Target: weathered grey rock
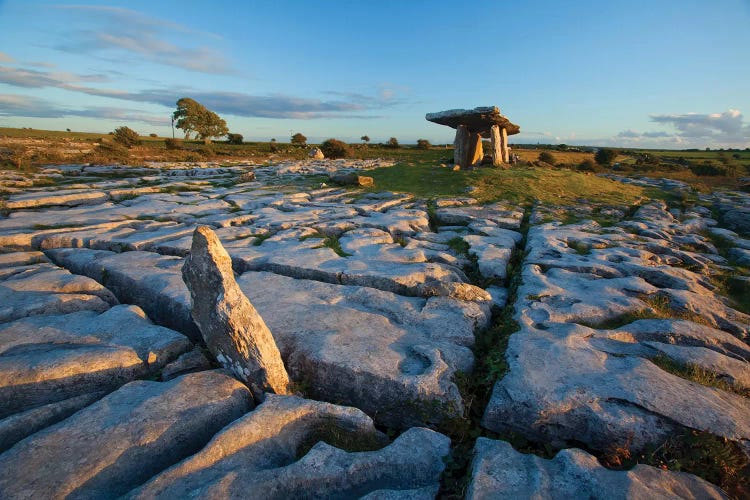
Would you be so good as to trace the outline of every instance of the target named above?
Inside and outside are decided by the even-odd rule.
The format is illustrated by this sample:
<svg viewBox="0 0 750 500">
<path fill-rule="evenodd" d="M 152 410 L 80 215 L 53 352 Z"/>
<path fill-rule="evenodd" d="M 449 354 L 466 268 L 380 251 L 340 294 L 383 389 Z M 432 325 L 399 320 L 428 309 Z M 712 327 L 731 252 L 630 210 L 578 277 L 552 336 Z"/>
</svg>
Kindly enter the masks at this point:
<svg viewBox="0 0 750 500">
<path fill-rule="evenodd" d="M 195 452 L 205 445 L 217 431 L 246 412 L 253 404 L 249 392 L 241 383 L 220 372 L 211 371 L 192 374 L 164 383 L 142 381 L 132 382 L 54 426 L 31 435 L 0 456 L 0 498 L 109 498 L 121 496 L 141 484 L 157 473 Z"/>
<path fill-rule="evenodd" d="M 728 228 L 734 231 L 750 236 L 750 209 L 749 211 L 745 205 L 745 208 L 733 209 L 727 211 L 723 214 L 722 219 L 723 224 Z"/>
<path fill-rule="evenodd" d="M 677 219 L 695 214 L 670 213 L 662 203 L 644 205 L 637 213 L 640 222 L 604 229 L 590 222 L 565 227 L 554 223 L 532 228 L 528 235 L 529 254 L 522 272 L 522 283 L 518 289 L 515 317 L 522 329 L 510 337 L 506 358 L 511 370 L 495 387 L 482 424 L 493 430 L 519 432 L 531 439 L 565 446 L 574 441 L 585 443 L 593 449 L 605 450 L 614 443 L 637 449 L 663 441 L 670 433 L 684 428 L 699 429 L 743 443 L 749 435 L 750 402 L 741 396 L 688 381 L 664 371 L 648 359 L 661 353 L 679 363 L 697 365 L 741 387 L 745 385 L 750 347 L 742 341 L 750 322 L 747 316 L 726 306 L 714 293 L 712 284 L 692 271 L 670 267 L 691 260 L 698 263 L 713 251 L 708 245 L 703 246 L 703 253 L 679 249 L 679 244 L 702 245 L 699 238 L 690 238 L 689 231 L 702 225 Z M 617 323 L 652 314 L 663 317 L 673 311 L 674 316 L 698 315 L 713 328 L 680 319 L 642 319 L 619 327 Z M 597 330 L 574 323 L 615 325 L 613 330 Z M 637 238 L 627 231 L 654 232 L 646 238 Z"/>
<path fill-rule="evenodd" d="M 201 348 L 196 347 L 192 350 L 181 355 L 174 361 L 168 364 L 162 369 L 161 376 L 161 381 L 167 381 L 184 374 L 193 372 L 206 370 L 211 368 L 211 363 L 203 353 Z"/>
<path fill-rule="evenodd" d="M 101 250 L 79 249 L 56 249 L 47 251 L 47 255 L 56 263 L 76 273 L 87 276 L 106 285 L 123 303 L 135 304 L 141 307 L 154 322 L 180 332 L 197 342 L 202 340 L 200 333 L 191 316 L 190 295 L 183 281 L 181 274 L 183 259 L 177 257 L 163 256 L 155 253 L 138 251 L 119 253 Z"/>
<path fill-rule="evenodd" d="M 104 396 L 107 392 L 93 392 L 41 406 L 12 415 L 0 420 L 0 452 L 4 451 L 28 436 L 38 431 L 62 420 Z"/>
<path fill-rule="evenodd" d="M 25 193 L 11 196 L 6 203 L 6 207 L 12 210 L 19 209 L 26 209 L 47 206 L 63 205 L 64 206 L 89 205 L 102 203 L 108 201 L 108 196 L 106 192 L 78 189 L 72 190 L 45 192 L 39 192 Z"/>
<path fill-rule="evenodd" d="M 33 251 L 29 252 L 16 252 L 0 254 L 0 268 L 12 268 L 47 262 L 49 261 L 42 252 Z"/>
<path fill-rule="evenodd" d="M 211 229 L 206 226 L 198 226 L 194 233 L 191 251 L 182 268 L 183 278 L 191 294 L 192 316 L 199 328 L 208 348 L 218 361 L 249 386 L 258 399 L 265 392 L 288 394 L 290 381 L 272 334 L 261 317 L 236 283 L 229 255 Z"/>
<path fill-rule="evenodd" d="M 26 266 L 2 268 L 0 274 L 0 322 L 6 322 L 29 316 L 68 313 L 82 310 L 105 311 L 113 304 L 117 304 L 117 300 L 111 292 L 95 281 L 87 277 L 74 274 L 47 263 L 41 263 Z"/>
<path fill-rule="evenodd" d="M 382 490 L 400 491 L 429 490 L 433 496 L 437 492 L 439 476 L 444 467 L 442 459 L 449 452 L 449 440 L 440 434 L 421 428 L 410 429 L 388 446 L 386 437 L 374 429 L 371 419 L 359 410 L 287 396 L 269 395 L 264 403 L 252 412 L 228 426 L 198 453 L 157 476 L 141 487 L 129 494 L 128 498 L 179 498 L 190 496 L 205 498 L 236 498 L 246 496 L 249 490 L 257 492 L 265 498 L 292 498 L 313 495 L 326 498 L 344 498 L 363 495 Z"/>
<path fill-rule="evenodd" d="M 750 250 L 741 248 L 731 248 L 728 253 L 728 257 L 734 261 L 738 265 L 746 267 L 750 267 Z"/>
<path fill-rule="evenodd" d="M 289 278 L 269 273 L 246 272 L 237 281 L 273 331 L 291 376 L 296 381 L 306 381 L 314 398 L 330 401 L 338 401 L 363 409 L 380 423 L 401 428 L 440 420 L 461 414 L 463 410 L 460 394 L 452 379 L 455 370 L 470 371 L 473 365 L 473 357 L 469 348 L 474 342 L 474 329 L 486 327 L 490 318 L 488 302 L 459 301 L 440 296 L 427 299 L 401 296 L 365 287 L 344 286 Z"/>
<path fill-rule="evenodd" d="M 471 500 L 502 498 L 553 498 L 558 499 L 577 498 L 600 499 L 657 498 L 681 498 L 722 499 L 726 497 L 721 489 L 691 474 L 669 471 L 645 465 L 638 465 L 629 471 L 617 471 L 605 469 L 593 456 L 579 449 L 566 449 L 559 452 L 553 459 L 547 460 L 533 455 L 520 453 L 514 450 L 509 443 L 480 437 L 476 442 L 472 464 L 472 478 L 466 497 Z"/>
<path fill-rule="evenodd" d="M 189 340 L 177 332 L 153 325 L 138 306 L 114 306 L 102 314 L 92 311 L 83 311 L 62 315 L 35 316 L 0 325 L 0 417 L 39 406 L 93 392 L 110 391 L 133 379 L 155 374 L 167 363 L 193 347 Z"/>
<path fill-rule="evenodd" d="M 374 185 L 374 178 L 367 176 L 363 176 L 353 173 L 342 173 L 340 174 L 334 174 L 329 177 L 330 181 L 336 184 L 346 186 L 355 186 L 368 187 Z"/>
</svg>

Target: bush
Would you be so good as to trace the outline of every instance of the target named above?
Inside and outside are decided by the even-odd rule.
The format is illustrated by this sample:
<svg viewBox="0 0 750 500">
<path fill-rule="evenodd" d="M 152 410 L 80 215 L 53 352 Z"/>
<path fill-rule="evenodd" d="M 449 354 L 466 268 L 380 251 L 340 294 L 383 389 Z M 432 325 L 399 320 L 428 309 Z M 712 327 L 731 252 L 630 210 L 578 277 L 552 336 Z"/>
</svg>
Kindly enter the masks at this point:
<svg viewBox="0 0 750 500">
<path fill-rule="evenodd" d="M 172 138 L 169 138 L 165 139 L 165 146 L 167 150 L 178 150 L 182 149 L 181 145 L 182 141 L 179 139 Z"/>
<path fill-rule="evenodd" d="M 538 159 L 541 162 L 548 163 L 546 164 L 554 165 L 556 164 L 556 160 L 554 156 L 550 152 L 544 151 L 539 154 Z"/>
<path fill-rule="evenodd" d="M 292 136 L 291 137 L 291 144 L 294 145 L 302 147 L 307 145 L 306 144 L 307 138 L 302 134 L 298 132 Z"/>
<path fill-rule="evenodd" d="M 234 133 L 231 133 L 227 134 L 227 140 L 228 144 L 232 144 L 239 145 L 243 144 L 243 136 L 242 134 Z"/>
<path fill-rule="evenodd" d="M 320 148 L 326 158 L 335 159 L 340 158 L 344 158 L 350 155 L 350 151 L 349 146 L 345 143 L 336 139 L 331 138 L 327 140 L 321 144 Z"/>
<path fill-rule="evenodd" d="M 136 145 L 140 145 L 140 138 L 138 133 L 126 126 L 116 128 L 113 134 L 114 136 L 114 141 L 123 146 L 129 148 Z"/>
<path fill-rule="evenodd" d="M 428 150 L 431 146 L 430 142 L 428 140 L 424 139 L 419 139 L 417 142 L 417 148 L 419 149 Z"/>
<path fill-rule="evenodd" d="M 388 147 L 393 148 L 399 148 L 400 146 L 398 141 L 397 138 L 393 137 L 391 137 L 388 142 L 387 145 Z"/>
<path fill-rule="evenodd" d="M 151 133 L 150 132 L 149 137 L 153 138 L 157 138 L 159 136 L 155 133 Z"/>
<path fill-rule="evenodd" d="M 597 151 L 594 158 L 597 164 L 604 166 L 609 166 L 616 157 L 618 153 L 618 151 L 614 149 L 606 149 L 602 148 Z"/>
<path fill-rule="evenodd" d="M 599 172 L 603 169 L 599 165 L 589 158 L 584 160 L 577 166 L 577 170 L 583 172 Z"/>
<path fill-rule="evenodd" d="M 716 166 L 709 163 L 699 165 L 694 165 L 690 167 L 692 173 L 697 176 L 727 176 L 727 169 L 723 167 Z"/>
</svg>

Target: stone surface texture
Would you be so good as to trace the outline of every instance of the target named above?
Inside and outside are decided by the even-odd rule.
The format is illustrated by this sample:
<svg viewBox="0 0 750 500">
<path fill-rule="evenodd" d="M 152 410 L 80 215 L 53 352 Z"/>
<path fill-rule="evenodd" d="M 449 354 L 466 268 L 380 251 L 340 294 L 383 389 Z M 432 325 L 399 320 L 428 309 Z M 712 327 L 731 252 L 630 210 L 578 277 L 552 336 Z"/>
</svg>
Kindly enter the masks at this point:
<svg viewBox="0 0 750 500">
<path fill-rule="evenodd" d="M 551 461 L 532 455 L 525 455 L 514 450 L 509 443 L 480 437 L 476 443 L 472 465 L 472 479 L 465 498 L 473 500 L 501 498 L 583 498 L 595 499 L 674 498 L 725 499 L 725 495 L 719 488 L 695 476 L 684 473 L 668 471 L 640 464 L 629 471 L 616 471 L 605 469 L 596 458 L 581 450 L 575 449 L 561 450 Z"/>
<path fill-rule="evenodd" d="M 470 485 L 469 497 L 721 497 L 717 488 L 692 475 L 640 466 L 626 472 L 603 469 L 596 460 L 618 446 L 636 453 L 682 433 L 704 432 L 750 450 L 750 318 L 747 313 L 750 193 L 723 191 L 697 193 L 681 180 L 602 174 L 621 183 L 662 190 L 679 203 L 643 200 L 632 206 L 604 205 L 581 200 L 566 206 L 538 202 L 530 208 L 503 201 L 481 204 L 469 196 L 424 200 L 410 194 L 325 185 L 330 177 L 365 178 L 368 170 L 394 165 L 394 160 L 309 160 L 148 163 L 139 167 L 116 165 L 57 165 L 31 173 L 0 171 L 0 185 L 7 193 L 0 230 L 0 498 L 302 497 L 433 498 L 459 479 Z M 278 350 L 275 361 L 290 377 L 279 384 L 300 396 L 265 393 L 274 384 L 247 386 L 219 367 L 230 355 L 200 334 L 233 323 L 228 332 L 246 333 L 249 318 L 261 317 Z M 551 460 L 514 452 L 507 442 L 477 439 L 473 464 L 462 479 L 448 454 L 453 441 L 427 427 L 462 429 L 460 419 L 480 411 L 484 428 L 557 451 Z M 465 120 L 462 166 L 476 160 L 476 139 L 493 130 L 495 163 L 507 156 L 507 135 L 514 132 L 494 108 L 442 112 L 437 121 Z M 490 402 L 482 409 L 472 391 L 458 390 L 480 361 L 508 371 L 495 379 Z M 504 351 L 486 351 L 487 328 L 514 326 Z M 197 316 L 182 274 L 183 266 L 194 274 Z M 243 378 L 247 367 L 227 362 Z M 479 433 L 473 418 L 469 436 Z"/>
</svg>

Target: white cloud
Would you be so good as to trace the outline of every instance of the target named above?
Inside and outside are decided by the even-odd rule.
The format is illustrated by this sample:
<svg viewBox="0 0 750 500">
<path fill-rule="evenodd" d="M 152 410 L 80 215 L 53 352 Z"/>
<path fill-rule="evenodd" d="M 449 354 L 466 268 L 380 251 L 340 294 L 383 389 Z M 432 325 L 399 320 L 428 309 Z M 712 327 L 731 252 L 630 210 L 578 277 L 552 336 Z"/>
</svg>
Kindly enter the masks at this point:
<svg viewBox="0 0 750 500">
<path fill-rule="evenodd" d="M 76 17 L 84 16 L 88 17 L 88 25 L 96 26 L 96 29 L 74 30 L 69 34 L 70 40 L 58 46 L 59 50 L 79 54 L 88 54 L 110 51 L 133 54 L 139 58 L 160 64 L 177 67 L 197 72 L 216 73 L 232 73 L 229 62 L 218 50 L 194 42 L 208 39 L 221 39 L 219 35 L 198 31 L 169 21 L 150 17 L 132 10 L 115 7 L 75 5 L 77 6 L 57 6 L 61 11 L 74 13 Z M 190 38 L 190 42 L 179 45 L 166 39 L 176 36 L 183 42 Z"/>
<path fill-rule="evenodd" d="M 721 113 L 705 114 L 691 113 L 681 114 L 651 115 L 651 120 L 657 123 L 672 125 L 677 131 L 677 135 L 686 138 L 698 138 L 707 139 L 717 142 L 740 142 L 750 140 L 750 126 L 744 124 L 743 115 L 739 110 L 731 109 Z"/>
</svg>

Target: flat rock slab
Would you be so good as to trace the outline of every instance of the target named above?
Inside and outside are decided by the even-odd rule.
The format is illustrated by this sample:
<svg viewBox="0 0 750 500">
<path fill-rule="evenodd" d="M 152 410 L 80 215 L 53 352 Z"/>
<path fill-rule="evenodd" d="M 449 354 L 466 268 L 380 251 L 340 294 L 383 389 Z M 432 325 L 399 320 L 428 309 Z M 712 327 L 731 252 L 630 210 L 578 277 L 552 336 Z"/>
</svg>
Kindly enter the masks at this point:
<svg viewBox="0 0 750 500">
<path fill-rule="evenodd" d="M 123 302 L 139 305 L 154 322 L 180 332 L 197 342 L 201 341 L 200 334 L 190 315 L 190 298 L 187 288 L 182 280 L 181 269 L 184 259 L 177 257 L 164 256 L 149 252 L 131 252 L 117 253 L 101 250 L 77 249 L 55 249 L 47 252 L 51 259 L 61 265 L 77 273 L 85 275 L 105 284 Z"/>
<path fill-rule="evenodd" d="M 548 460 L 515 451 L 509 443 L 479 437 L 475 447 L 471 470 L 472 477 L 467 494 L 467 499 L 474 500 L 504 498 L 577 498 L 600 499 L 659 498 L 686 498 L 719 499 L 726 498 L 721 489 L 691 474 L 669 471 L 641 464 L 628 471 L 615 471 L 604 468 L 595 457 L 579 449 L 568 449 L 560 451 L 553 459 Z"/>
<path fill-rule="evenodd" d="M 17 412 L 92 392 L 108 391 L 134 379 L 155 374 L 166 364 L 192 348 L 192 342 L 177 332 L 152 324 L 138 306 L 119 305 L 100 314 L 95 311 L 83 311 L 61 315 L 35 316 L 0 325 L 0 416 L 4 417 Z"/>
<path fill-rule="evenodd" d="M 315 397 L 330 401 L 341 401 L 360 408 L 375 416 L 377 421 L 400 427 L 459 414 L 463 410 L 460 395 L 452 379 L 455 371 L 470 371 L 473 365 L 472 347 L 475 330 L 486 327 L 490 319 L 491 297 L 482 295 L 471 300 L 459 300 L 444 296 L 453 292 L 447 289 L 437 296 L 407 297 L 367 287 L 334 285 L 317 281 L 291 278 L 267 272 L 246 272 L 237 279 L 238 284 L 270 327 L 292 379 L 308 381 Z M 170 325 L 188 325 L 195 328 L 190 317 L 190 296 L 180 274 L 182 259 L 143 252 L 115 253 L 82 249 L 61 249 L 48 252 L 52 259 L 74 270 L 102 279 L 123 299 L 138 301 L 156 321 L 168 320 Z"/>
<path fill-rule="evenodd" d="M 438 491 L 440 474 L 444 468 L 443 459 L 448 454 L 450 441 L 447 437 L 424 428 L 412 428 L 389 444 L 388 439 L 374 428 L 372 420 L 359 410 L 287 396 L 269 395 L 263 404 L 225 428 L 198 453 L 160 474 L 144 485 L 130 493 L 127 498 L 182 498 L 190 496 L 205 498 L 237 498 L 246 496 L 248 491 L 258 492 L 264 498 L 295 498 L 313 495 L 323 498 L 349 498 L 370 495 L 374 498 L 433 498 Z"/>
<path fill-rule="evenodd" d="M 499 109 L 495 106 L 487 106 L 485 107 L 477 107 L 473 109 L 454 109 L 433 113 L 428 113 L 425 117 L 427 121 L 456 128 L 460 125 L 464 125 L 468 126 L 470 130 L 478 132 L 488 131 L 492 125 L 498 125 L 506 129 L 508 135 L 518 134 L 520 130 L 519 126 L 512 123 L 504 116 L 500 114 Z"/>
<path fill-rule="evenodd" d="M 42 262 L 37 264 L 20 265 L 15 267 L 3 267 L 0 271 L 0 322 L 6 322 L 29 316 L 66 313 L 84 310 L 103 312 L 112 305 L 117 304 L 117 300 L 111 292 L 94 280 L 88 277 L 74 274 L 49 263 Z M 31 261 L 38 259 L 38 254 L 34 252 L 28 254 Z M 16 258 L 22 254 L 15 253 Z"/>
<path fill-rule="evenodd" d="M 474 330 L 488 326 L 490 301 L 475 302 L 439 297 L 421 298 L 401 296 L 365 287 L 344 286 L 290 278 L 270 273 L 246 272 L 238 278 L 237 282 L 271 329 L 293 380 L 305 382 L 314 397 L 330 401 L 340 401 L 362 409 L 383 424 L 401 428 L 420 423 L 436 421 L 462 413 L 462 400 L 453 380 L 454 371 L 470 371 L 473 366 L 472 344 Z"/>
<path fill-rule="evenodd" d="M 220 372 L 208 371 L 184 376 L 164 383 L 142 381 L 132 382 L 54 426 L 36 433 L 20 442 L 0 456 L 0 497 L 9 499 L 22 498 L 111 498 L 123 495 L 163 470 L 199 450 L 224 426 L 243 415 L 252 406 L 252 399 L 247 389 L 236 380 Z"/>
<path fill-rule="evenodd" d="M 110 197 L 104 192 L 87 189 L 81 190 L 51 191 L 49 192 L 41 191 L 13 195 L 6 203 L 7 208 L 12 210 L 34 208 L 46 206 L 56 206 L 63 205 L 68 206 L 100 204 L 106 202 Z"/>
</svg>

